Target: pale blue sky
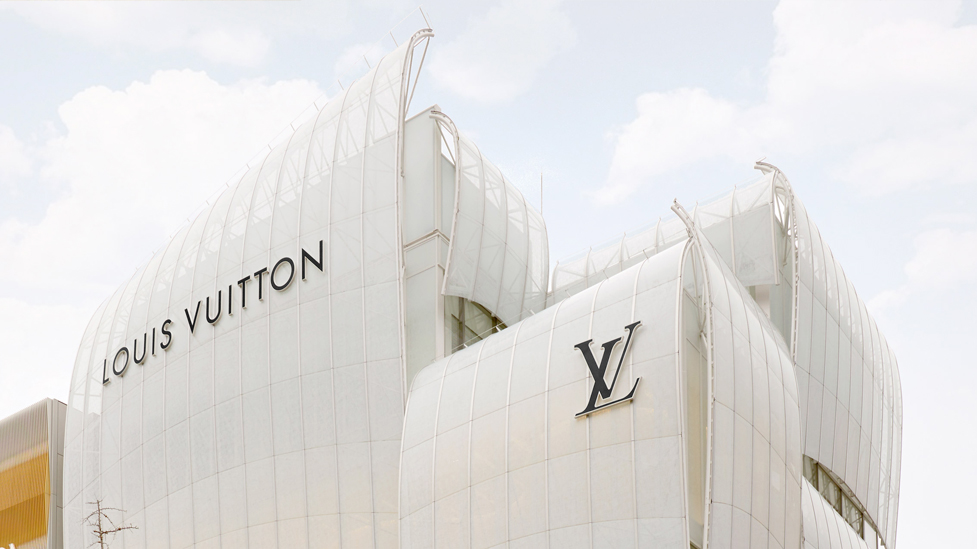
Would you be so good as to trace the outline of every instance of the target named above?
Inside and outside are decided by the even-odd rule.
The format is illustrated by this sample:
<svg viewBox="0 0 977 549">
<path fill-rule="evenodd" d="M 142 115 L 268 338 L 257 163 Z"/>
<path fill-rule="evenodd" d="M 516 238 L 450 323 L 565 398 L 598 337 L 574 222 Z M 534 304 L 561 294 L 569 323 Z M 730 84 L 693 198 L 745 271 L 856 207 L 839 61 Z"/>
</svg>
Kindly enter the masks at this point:
<svg viewBox="0 0 977 549">
<path fill-rule="evenodd" d="M 977 475 L 970 458 L 977 450 L 976 360 L 972 349 L 977 320 L 977 3 L 934 0 L 915 2 L 611 2 L 494 0 L 487 2 L 431 2 L 423 5 L 435 32 L 412 112 L 436 102 L 536 204 L 539 174 L 545 175 L 544 211 L 554 261 L 665 215 L 673 197 L 690 206 L 753 177 L 752 163 L 763 156 L 784 171 L 886 334 L 900 361 L 905 403 L 904 453 L 899 542 L 902 547 L 970 545 Z M 367 2 L 0 2 L 0 252 L 0 418 L 48 395 L 64 401 L 77 342 L 93 310 L 215 191 L 323 91 L 332 95 L 338 74 L 357 75 L 367 68 L 358 55 L 416 7 L 408 1 L 378 0 Z M 401 41 L 423 22 L 415 11 L 394 33 Z"/>
</svg>

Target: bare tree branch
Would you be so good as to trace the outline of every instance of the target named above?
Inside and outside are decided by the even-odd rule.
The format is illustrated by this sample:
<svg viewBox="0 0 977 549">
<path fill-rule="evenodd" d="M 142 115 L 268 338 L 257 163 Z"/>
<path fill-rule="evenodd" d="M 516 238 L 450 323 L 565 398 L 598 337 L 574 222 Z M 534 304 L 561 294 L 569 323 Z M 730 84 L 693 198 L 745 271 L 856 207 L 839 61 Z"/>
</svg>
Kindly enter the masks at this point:
<svg viewBox="0 0 977 549">
<path fill-rule="evenodd" d="M 109 546 L 106 537 L 112 538 L 117 533 L 124 530 L 137 529 L 137 526 L 125 524 L 118 526 L 106 512 L 112 511 L 124 514 L 124 510 L 118 508 L 106 507 L 102 507 L 102 499 L 97 499 L 93 502 L 88 502 L 89 505 L 95 506 L 95 510 L 85 517 L 84 521 L 88 526 L 92 527 L 96 538 L 88 547 L 93 547 L 97 546 L 101 549 L 105 549 Z M 103 522 L 107 522 L 108 528 Z"/>
</svg>

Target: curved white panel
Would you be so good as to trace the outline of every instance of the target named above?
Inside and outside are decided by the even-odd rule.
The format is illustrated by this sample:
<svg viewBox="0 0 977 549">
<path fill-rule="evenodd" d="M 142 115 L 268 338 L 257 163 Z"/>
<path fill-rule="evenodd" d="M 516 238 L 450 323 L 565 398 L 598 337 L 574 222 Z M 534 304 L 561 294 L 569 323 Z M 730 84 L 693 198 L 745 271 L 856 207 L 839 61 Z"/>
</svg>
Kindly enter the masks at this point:
<svg viewBox="0 0 977 549">
<path fill-rule="evenodd" d="M 408 403 L 401 461 L 401 547 L 488 547 L 505 544 L 530 547 L 689 547 L 689 522 L 687 507 L 686 426 L 678 316 L 680 289 L 695 282 L 690 271 L 679 277 L 688 242 L 668 249 L 458 353 L 424 369 L 414 381 Z M 710 506 L 707 526 L 711 547 L 799 547 L 801 458 L 796 382 L 788 350 L 776 331 L 713 249 L 696 259 L 705 262 L 713 306 L 710 337 L 714 349 L 711 412 Z M 618 387 L 603 402 L 623 397 L 640 377 L 632 401 L 579 418 L 594 390 L 594 381 L 576 344 L 590 340 L 600 343 L 627 336 L 626 326 L 641 321 L 621 368 Z M 621 354 L 611 354 L 611 365 Z"/>
<path fill-rule="evenodd" d="M 830 505 L 800 477 L 803 453 L 854 493 L 853 500 L 891 549 L 895 545 L 902 429 L 901 385 L 894 354 L 781 172 L 763 163 L 759 180 L 685 214 L 626 236 L 557 266 L 553 293 L 547 296 L 548 247 L 543 219 L 489 161 L 439 111 L 424 112 L 454 132 L 453 166 L 426 143 L 410 176 L 431 193 L 411 197 L 429 210 L 413 212 L 398 195 L 411 189 L 403 166 L 408 69 L 413 46 L 431 34 L 423 30 L 333 100 L 191 222 L 98 309 L 83 335 L 72 377 L 65 436 L 64 523 L 67 548 L 82 548 L 93 540 L 82 524 L 91 500 L 124 510 L 120 519 L 137 526 L 118 541 L 122 547 L 560 547 L 687 547 L 707 541 L 710 547 L 865 547 Z M 425 344 L 417 369 L 443 353 L 443 300 L 437 291 L 478 302 L 510 326 L 418 372 L 406 401 L 406 332 Z M 450 239 L 444 239 L 440 218 L 428 228 L 402 232 L 405 217 L 434 212 L 455 198 Z M 404 296 L 412 261 L 403 254 L 415 253 L 428 299 L 412 313 Z M 441 168 L 455 175 L 454 193 L 436 193 Z M 441 139 L 431 123 L 415 127 L 415 139 Z M 606 347 L 613 375 L 594 373 Z"/>
<path fill-rule="evenodd" d="M 679 246 L 421 370 L 412 386 L 405 423 L 401 467 L 401 547 L 473 547 L 489 547 L 499 544 L 522 547 L 619 547 L 652 546 L 687 548 L 680 402 L 676 393 L 678 377 L 675 324 L 679 263 L 684 246 Z M 615 406 L 582 418 L 574 417 L 588 405 L 594 381 L 576 344 L 591 339 L 598 354 L 602 342 L 627 335 L 624 327 L 640 319 L 613 395 L 624 396 L 640 376 L 633 403 Z M 623 345 L 618 345 L 612 360 L 619 360 Z"/>
<path fill-rule="evenodd" d="M 895 547 L 901 458 L 902 404 L 898 367 L 892 351 L 857 293 L 800 201 L 795 198 L 798 269 L 795 359 L 802 416 L 805 427 L 804 454 L 812 457 L 839 477 L 852 491 L 888 547 Z"/>
<path fill-rule="evenodd" d="M 404 398 L 398 195 L 399 143 L 403 129 L 406 73 L 414 46 L 432 33 L 423 31 L 389 55 L 271 152 L 178 234 L 100 308 L 85 331 L 73 372 L 65 439 L 65 546 L 83 548 L 93 541 L 82 521 L 92 500 L 124 510 L 119 519 L 137 526 L 117 542 L 124 547 L 324 547 L 328 546 L 389 547 L 397 546 L 397 471 Z"/>
<path fill-rule="evenodd" d="M 549 269 L 548 248 L 545 224 L 541 216 L 491 162 L 482 155 L 476 145 L 458 132 L 446 116 L 437 112 L 437 119 L 445 124 L 455 136 L 456 166 L 455 208 L 443 291 L 444 295 L 459 296 L 479 303 L 507 324 L 512 324 L 545 308 Z"/>
<path fill-rule="evenodd" d="M 869 549 L 868 545 L 845 521 L 807 480 L 803 478 L 801 508 L 803 520 L 804 544 L 804 549 Z"/>
<path fill-rule="evenodd" d="M 801 434 L 796 381 L 789 352 L 778 332 L 717 251 L 707 241 L 703 246 L 709 292 L 713 378 L 711 504 L 708 528 L 710 547 L 800 547 L 800 484 L 802 477 Z"/>
<path fill-rule="evenodd" d="M 783 174 L 772 166 L 758 162 L 757 166 L 764 174 L 759 181 L 696 208 L 694 215 L 696 224 L 732 273 L 745 285 L 770 285 L 769 315 L 790 347 L 797 378 L 803 451 L 837 475 L 854 493 L 857 501 L 889 547 L 895 546 L 901 460 L 902 406 L 900 381 L 896 359 L 866 308 Z M 595 284 L 687 235 L 683 224 L 677 217 L 654 225 L 557 265 L 553 275 L 553 291 L 548 298 L 551 304 Z"/>
</svg>

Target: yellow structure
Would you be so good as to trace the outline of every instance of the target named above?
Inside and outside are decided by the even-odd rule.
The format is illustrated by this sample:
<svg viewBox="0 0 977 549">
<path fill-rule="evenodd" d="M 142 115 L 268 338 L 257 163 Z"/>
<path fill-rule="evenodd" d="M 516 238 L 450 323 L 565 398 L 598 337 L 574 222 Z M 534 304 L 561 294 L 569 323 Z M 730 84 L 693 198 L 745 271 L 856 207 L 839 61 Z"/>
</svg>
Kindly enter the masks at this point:
<svg viewBox="0 0 977 549">
<path fill-rule="evenodd" d="M 63 431 L 66 405 L 56 400 L 46 399 L 5 419 L 0 422 L 0 547 L 20 549 L 60 549 L 62 545 L 61 527 L 62 519 L 61 476 L 63 457 Z"/>
</svg>

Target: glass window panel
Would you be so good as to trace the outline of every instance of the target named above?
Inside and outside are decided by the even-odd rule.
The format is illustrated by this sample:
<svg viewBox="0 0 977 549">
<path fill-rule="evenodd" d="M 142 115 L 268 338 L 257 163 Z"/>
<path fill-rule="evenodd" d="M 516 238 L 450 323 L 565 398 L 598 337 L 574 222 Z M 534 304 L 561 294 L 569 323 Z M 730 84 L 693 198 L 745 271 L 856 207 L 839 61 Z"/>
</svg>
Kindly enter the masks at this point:
<svg viewBox="0 0 977 549">
<path fill-rule="evenodd" d="M 466 299 L 452 296 L 445 296 L 445 306 L 446 354 L 454 353 L 505 328 L 505 324 L 480 305 Z"/>
</svg>

